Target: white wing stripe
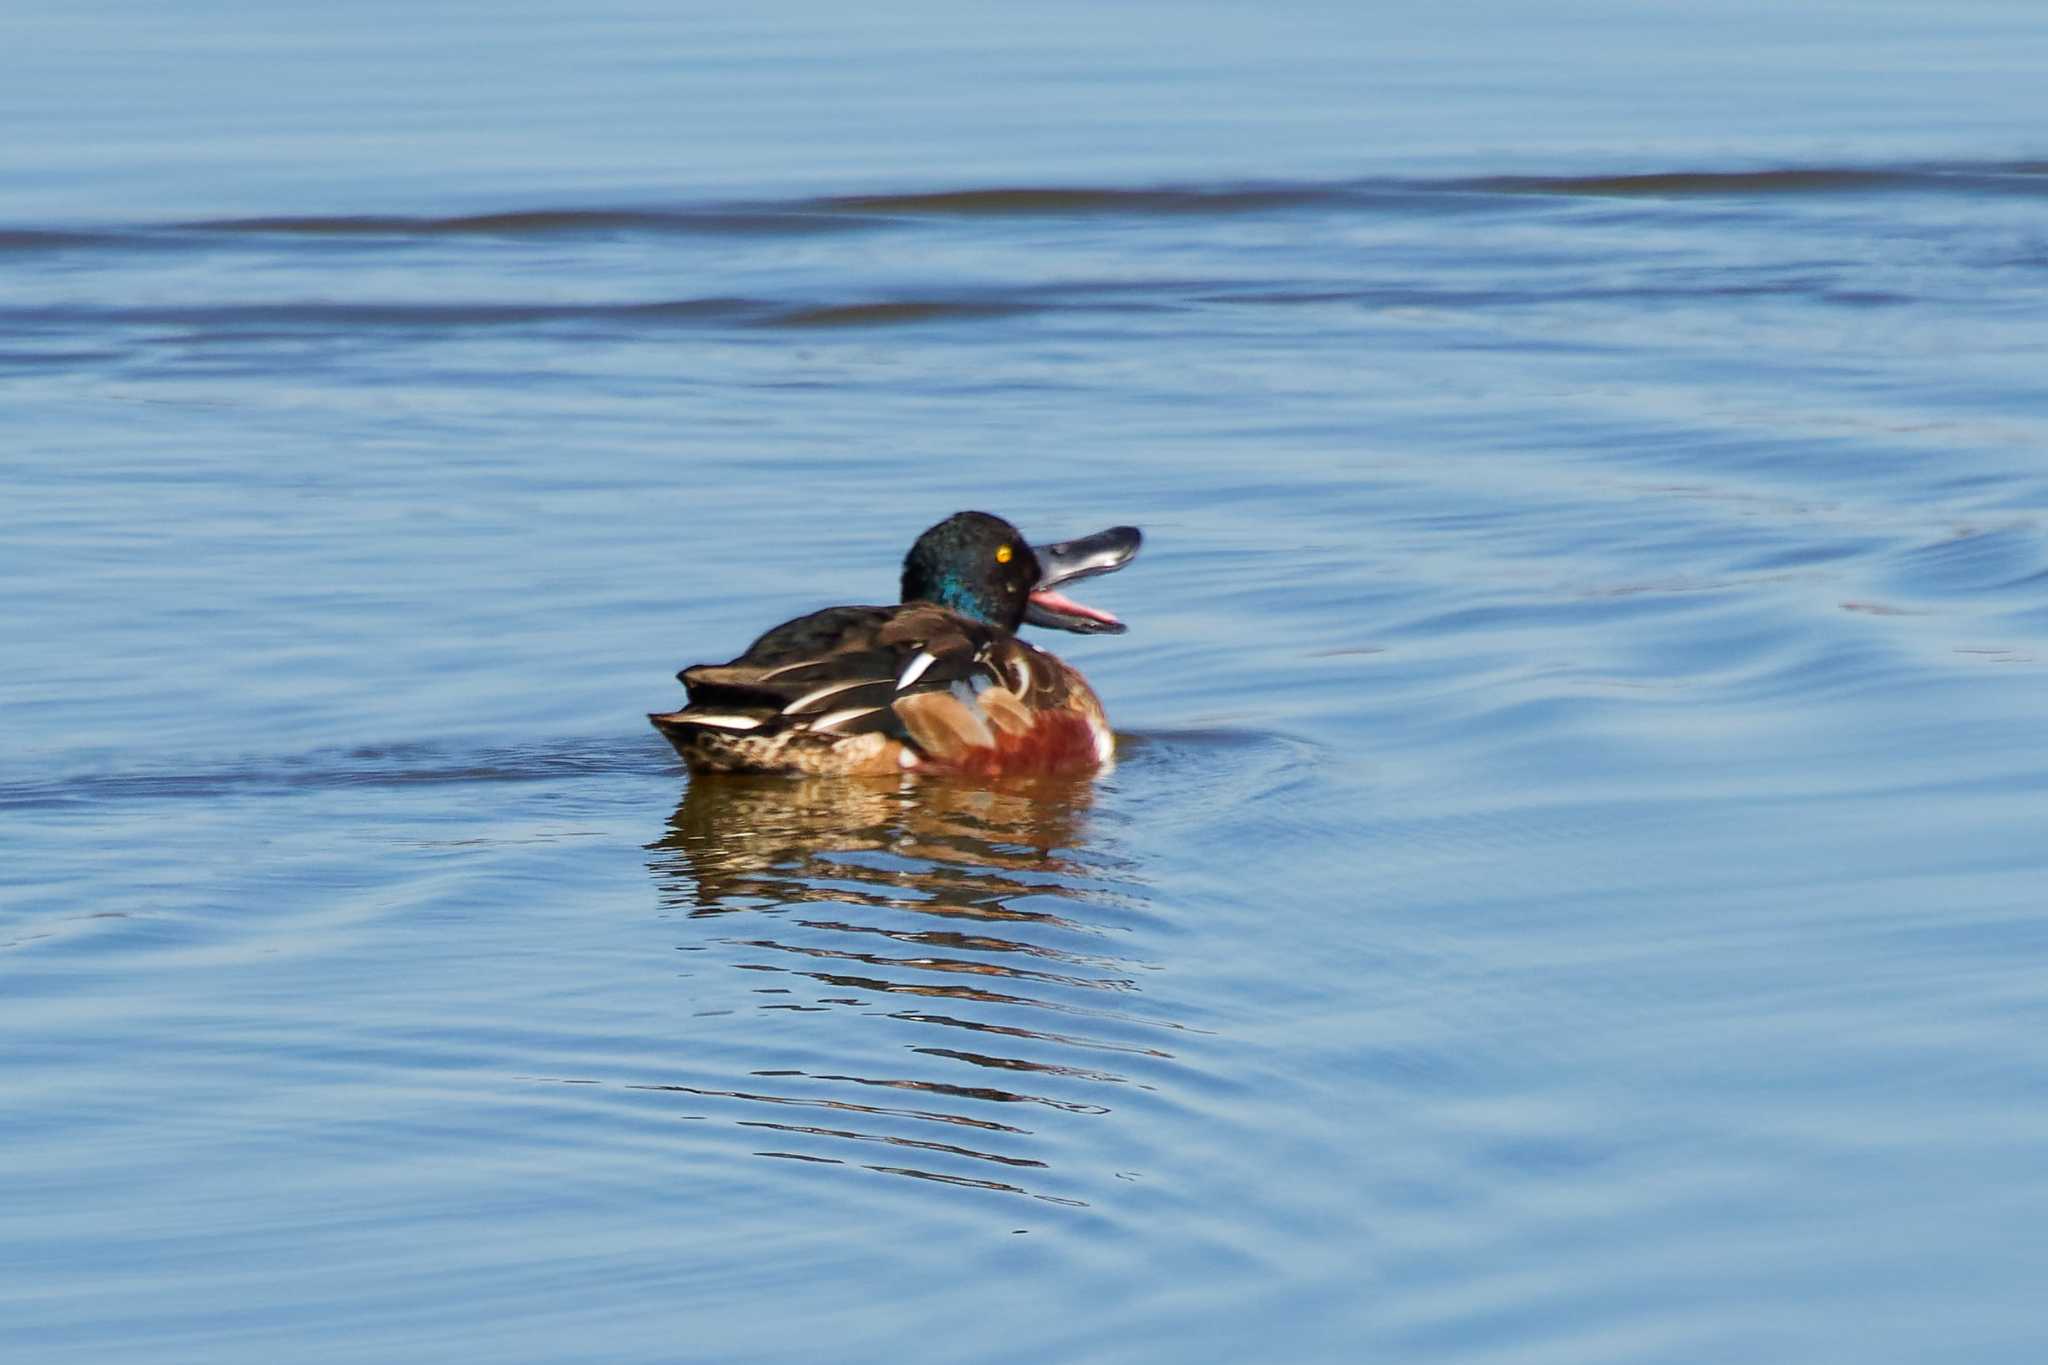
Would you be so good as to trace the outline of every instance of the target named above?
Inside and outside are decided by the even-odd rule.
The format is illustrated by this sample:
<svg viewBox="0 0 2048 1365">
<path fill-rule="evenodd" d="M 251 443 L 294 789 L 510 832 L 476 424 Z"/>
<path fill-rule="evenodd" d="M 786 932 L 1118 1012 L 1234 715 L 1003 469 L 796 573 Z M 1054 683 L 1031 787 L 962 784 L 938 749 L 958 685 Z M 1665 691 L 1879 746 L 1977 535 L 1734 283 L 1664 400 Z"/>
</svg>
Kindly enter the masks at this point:
<svg viewBox="0 0 2048 1365">
<path fill-rule="evenodd" d="M 802 711 L 818 701 L 848 689 L 867 685 L 874 680 L 857 678 L 849 681 L 833 683 L 817 688 L 799 697 L 782 708 L 781 715 L 789 715 Z"/>
<path fill-rule="evenodd" d="M 903 670 L 897 679 L 896 690 L 902 691 L 908 688 L 920 678 L 936 661 L 935 656 L 928 651 L 920 651 Z"/>
<path fill-rule="evenodd" d="M 747 716 L 685 712 L 676 717 L 679 722 L 717 728 L 739 730 L 757 729 L 762 723 L 761 719 Z"/>
<path fill-rule="evenodd" d="M 872 714 L 883 708 L 877 706 L 851 708 L 834 712 L 810 722 L 810 728 L 815 731 L 830 730 L 848 721 Z"/>
</svg>

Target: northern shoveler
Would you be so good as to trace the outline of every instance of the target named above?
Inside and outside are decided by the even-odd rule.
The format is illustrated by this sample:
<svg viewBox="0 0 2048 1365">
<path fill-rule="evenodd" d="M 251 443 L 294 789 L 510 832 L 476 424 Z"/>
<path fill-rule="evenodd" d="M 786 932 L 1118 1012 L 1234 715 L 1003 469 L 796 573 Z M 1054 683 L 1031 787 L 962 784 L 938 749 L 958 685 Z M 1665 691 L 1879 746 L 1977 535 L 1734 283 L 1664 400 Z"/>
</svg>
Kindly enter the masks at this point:
<svg viewBox="0 0 2048 1365">
<path fill-rule="evenodd" d="M 1110 760 L 1115 742 L 1100 702 L 1078 670 L 1015 637 L 1024 623 L 1084 633 L 1122 633 L 1120 620 L 1054 592 L 1056 585 L 1120 568 L 1135 555 L 1143 538 L 1135 527 L 1118 527 L 1061 544 L 1033 547 L 1002 518 L 973 511 L 956 514 L 922 533 L 903 562 L 900 606 L 835 606 L 776 626 L 730 663 L 697 665 L 680 671 L 689 702 L 682 710 L 649 716 L 694 771 L 865 774 L 924 770 L 981 775 L 1089 772 Z"/>
</svg>

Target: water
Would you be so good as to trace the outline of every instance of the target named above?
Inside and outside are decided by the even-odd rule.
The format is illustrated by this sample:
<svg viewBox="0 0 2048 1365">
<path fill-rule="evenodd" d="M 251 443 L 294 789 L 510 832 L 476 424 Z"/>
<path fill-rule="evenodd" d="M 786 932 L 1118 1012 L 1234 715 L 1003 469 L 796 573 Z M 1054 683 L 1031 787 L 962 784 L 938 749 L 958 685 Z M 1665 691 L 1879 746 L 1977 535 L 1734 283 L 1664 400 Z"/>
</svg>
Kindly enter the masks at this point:
<svg viewBox="0 0 2048 1365">
<path fill-rule="evenodd" d="M 2048 30 L 2028 5 L 1654 8 L 1045 7 L 1011 16 L 900 6 L 700 15 L 612 4 L 240 14 L 221 6 L 18 10 L 0 163 L 0 624 L 1 1347 L 20 1360 L 1329 1359 L 1587 1361 L 2034 1359 L 2040 1351 L 2044 1023 L 2048 432 L 2042 399 Z M 1124 738 L 1121 762 L 1098 782 L 985 788 L 687 780 L 641 714 L 676 704 L 672 674 L 812 606 L 886 598 L 915 531 L 961 506 L 1001 511 L 1041 540 L 1134 521 L 1147 551 L 1085 594 L 1133 623 L 1128 637 L 1040 639 L 1089 673 Z"/>
</svg>

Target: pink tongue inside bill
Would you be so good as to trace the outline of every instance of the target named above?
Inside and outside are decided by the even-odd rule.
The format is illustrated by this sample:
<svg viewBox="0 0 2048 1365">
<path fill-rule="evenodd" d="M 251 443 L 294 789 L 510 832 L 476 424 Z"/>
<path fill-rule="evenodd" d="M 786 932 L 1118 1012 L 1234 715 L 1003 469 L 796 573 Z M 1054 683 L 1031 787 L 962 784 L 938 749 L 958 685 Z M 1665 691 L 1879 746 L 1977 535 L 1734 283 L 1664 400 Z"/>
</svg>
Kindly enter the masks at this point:
<svg viewBox="0 0 2048 1365">
<path fill-rule="evenodd" d="M 1039 590 L 1030 594 L 1030 601 L 1048 610 L 1110 624 L 1120 625 L 1118 618 L 1108 612 L 1087 606 L 1052 590 Z"/>
</svg>

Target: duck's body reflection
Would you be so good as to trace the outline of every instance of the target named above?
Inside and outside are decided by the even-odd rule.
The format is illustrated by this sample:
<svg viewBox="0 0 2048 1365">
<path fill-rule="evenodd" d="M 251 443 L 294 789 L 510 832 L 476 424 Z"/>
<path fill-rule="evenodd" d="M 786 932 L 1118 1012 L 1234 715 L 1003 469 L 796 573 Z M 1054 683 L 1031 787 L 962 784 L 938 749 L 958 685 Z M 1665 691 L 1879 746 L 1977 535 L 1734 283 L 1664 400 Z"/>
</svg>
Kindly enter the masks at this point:
<svg viewBox="0 0 2048 1365">
<path fill-rule="evenodd" d="M 962 892 L 958 901 L 929 907 L 935 912 L 1013 918 L 1001 909 L 1002 896 L 1030 893 L 1048 880 L 1084 872 L 1066 853 L 1075 848 L 1094 793 L 1089 779 L 1044 778 L 995 786 L 897 778 L 795 778 L 705 775 L 691 782 L 665 837 L 652 845 L 657 873 L 681 872 L 682 880 L 664 883 L 665 896 L 703 915 L 754 905 L 761 896 L 782 900 L 854 900 L 900 907 Z M 845 875 L 850 854 L 872 851 L 898 855 L 901 867 L 865 866 L 862 878 L 872 889 L 820 885 Z M 1004 872 L 1028 874 L 1030 882 L 1004 878 Z"/>
<path fill-rule="evenodd" d="M 1145 892 L 1090 843 L 1091 784 L 1050 778 L 994 786 L 924 780 L 697 776 L 650 852 L 649 866 L 664 900 L 694 923 L 690 947 L 731 970 L 697 970 L 686 979 L 707 1026 L 725 1030 L 720 1051 L 734 1050 L 730 1024 L 764 1010 L 782 1011 L 783 1028 L 738 1042 L 749 1084 L 653 1086 L 716 1100 L 737 1125 L 786 1134 L 789 1146 L 762 1153 L 1080 1203 L 1015 1183 L 1020 1168 L 1051 1169 L 1035 1112 L 1097 1120 L 1113 1112 L 1120 1088 L 1152 1086 L 1172 1055 L 1161 1044 L 1177 1026 L 1144 1010 L 1140 980 L 1157 968 L 1120 948 L 1130 930 L 1153 919 Z M 866 1161 L 847 1145 L 875 1143 L 925 1155 L 913 1164 Z M 835 1110 L 827 1122 L 796 1122 L 788 1107 Z M 913 1108 L 875 1102 L 890 1090 L 920 1095 Z M 791 1039 L 792 1013 L 815 1017 L 816 1026 Z M 1010 1168 L 1005 1180 L 971 1173 L 985 1162 Z"/>
</svg>

